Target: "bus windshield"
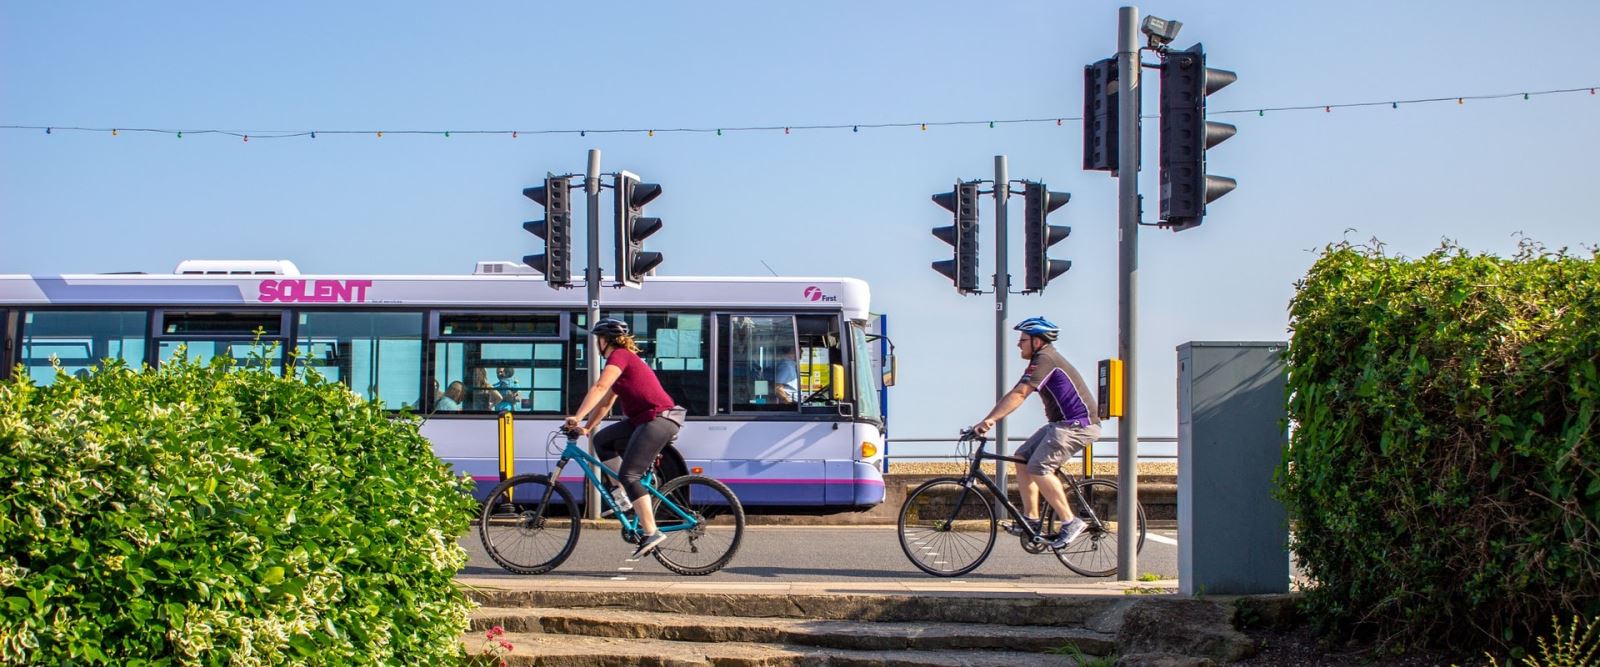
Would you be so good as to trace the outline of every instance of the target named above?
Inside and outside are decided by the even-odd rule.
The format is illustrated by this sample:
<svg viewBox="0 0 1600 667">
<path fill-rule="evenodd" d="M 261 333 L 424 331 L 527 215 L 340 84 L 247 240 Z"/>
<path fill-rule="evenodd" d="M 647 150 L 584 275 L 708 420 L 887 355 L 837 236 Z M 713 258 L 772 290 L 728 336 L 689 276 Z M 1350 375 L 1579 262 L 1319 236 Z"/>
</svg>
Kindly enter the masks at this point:
<svg viewBox="0 0 1600 667">
<path fill-rule="evenodd" d="M 857 390 L 855 394 L 856 402 L 856 414 L 862 418 L 881 421 L 882 417 L 878 388 L 879 376 L 874 370 L 870 348 L 864 328 L 858 324 L 852 323 L 850 327 L 852 344 L 852 362 Z"/>
</svg>

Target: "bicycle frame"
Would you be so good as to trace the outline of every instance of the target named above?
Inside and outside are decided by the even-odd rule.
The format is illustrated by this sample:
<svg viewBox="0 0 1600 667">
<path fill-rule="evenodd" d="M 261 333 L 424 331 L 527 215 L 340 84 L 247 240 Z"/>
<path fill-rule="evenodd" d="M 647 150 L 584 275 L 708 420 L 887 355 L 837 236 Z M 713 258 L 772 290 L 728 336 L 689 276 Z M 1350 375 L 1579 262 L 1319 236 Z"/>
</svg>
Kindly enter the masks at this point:
<svg viewBox="0 0 1600 667">
<path fill-rule="evenodd" d="M 981 463 L 986 460 L 1026 464 L 1027 460 L 1017 457 L 999 455 L 984 451 L 988 441 L 979 437 L 977 447 L 972 456 L 967 473 L 963 478 L 964 488 L 963 492 L 952 507 L 952 513 L 948 522 L 953 524 L 967 493 L 972 492 L 974 480 L 981 482 L 999 501 L 1002 506 L 1033 541 L 1038 542 L 1046 539 L 1044 535 L 1034 529 L 1028 521 L 1023 520 L 1023 513 L 1009 501 L 1008 495 L 982 470 Z M 1090 525 L 1096 525 L 1100 522 L 1093 512 L 1092 505 L 1083 497 L 1076 481 L 1069 476 L 1064 481 L 1066 492 L 1078 497 L 1081 506 L 1088 515 L 1085 519 Z"/>
<path fill-rule="evenodd" d="M 554 484 L 559 484 L 560 474 L 568 461 L 577 460 L 588 483 L 598 490 L 603 490 L 602 478 L 593 471 L 598 468 L 604 475 L 620 481 L 620 475 L 579 447 L 575 437 L 568 437 L 560 458 L 548 476 L 552 484 L 545 492 L 545 496 L 540 502 L 540 513 L 548 505 Z M 647 472 L 641 483 L 659 506 L 666 508 L 684 520 L 684 524 L 657 527 L 658 531 L 665 533 L 693 529 L 699 525 L 700 521 L 655 488 L 652 470 Z M 609 493 L 601 492 L 597 494 L 603 503 L 623 525 L 623 530 L 630 535 L 639 535 L 639 521 L 619 509 Z"/>
</svg>

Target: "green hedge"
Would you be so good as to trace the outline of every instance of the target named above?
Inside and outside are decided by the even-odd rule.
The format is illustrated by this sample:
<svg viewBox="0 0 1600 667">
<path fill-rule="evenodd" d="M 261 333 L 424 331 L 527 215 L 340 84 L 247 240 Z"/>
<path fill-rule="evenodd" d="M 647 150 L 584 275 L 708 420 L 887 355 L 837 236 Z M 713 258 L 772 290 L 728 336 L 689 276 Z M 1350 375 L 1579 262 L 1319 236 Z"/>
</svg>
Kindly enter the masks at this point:
<svg viewBox="0 0 1600 667">
<path fill-rule="evenodd" d="M 451 582 L 466 558 L 456 539 L 466 531 L 472 500 L 419 434 L 414 417 L 391 418 L 381 407 L 311 373 L 301 382 L 219 361 L 207 366 L 181 360 L 139 373 L 116 364 L 81 380 L 58 373 L 53 385 L 38 388 L 23 378 L 0 384 L 0 664 L 220 665 L 460 663 L 469 603 Z"/>
<path fill-rule="evenodd" d="M 1281 474 L 1281 494 L 1296 523 L 1292 547 L 1313 583 L 1306 598 L 1310 612 L 1328 626 L 1402 642 L 1484 647 L 1519 643 L 1547 626 L 1551 618 L 1600 614 L 1600 414 L 1600 257 L 1552 253 L 1527 243 L 1514 259 L 1476 255 L 1448 246 L 1415 261 L 1346 245 L 1330 247 L 1310 269 L 1291 305 L 1292 338 L 1288 360 L 1292 436 Z"/>
</svg>

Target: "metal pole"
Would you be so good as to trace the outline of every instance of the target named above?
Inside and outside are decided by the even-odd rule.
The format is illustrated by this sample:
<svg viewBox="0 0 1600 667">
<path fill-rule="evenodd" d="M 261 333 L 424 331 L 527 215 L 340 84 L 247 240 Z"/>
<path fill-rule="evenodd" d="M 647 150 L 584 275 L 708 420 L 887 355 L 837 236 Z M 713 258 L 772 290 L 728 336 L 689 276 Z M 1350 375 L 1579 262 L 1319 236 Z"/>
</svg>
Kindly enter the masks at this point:
<svg viewBox="0 0 1600 667">
<path fill-rule="evenodd" d="M 587 209 L 588 221 L 587 243 L 588 258 L 585 276 L 585 284 L 587 292 L 587 323 L 590 328 L 598 321 L 601 277 L 599 235 L 599 206 L 601 186 L 600 175 L 600 150 L 591 148 L 588 153 L 588 164 L 584 186 L 588 199 Z M 588 348 L 588 382 L 591 387 L 598 382 L 600 374 L 599 344 L 591 337 L 586 337 Z M 600 507 L 599 489 L 589 484 L 585 494 L 585 518 L 598 520 Z M 595 454 L 592 435 L 589 441 L 589 451 L 591 455 Z"/>
<path fill-rule="evenodd" d="M 1137 236 L 1141 212 L 1138 190 L 1138 177 L 1140 154 L 1140 66 L 1138 40 L 1139 13 L 1137 7 L 1121 7 L 1119 13 L 1117 62 L 1118 72 L 1119 153 L 1117 174 L 1119 189 L 1119 332 L 1118 353 L 1123 362 L 1123 415 L 1120 419 L 1118 433 L 1118 473 L 1120 492 L 1118 498 L 1117 517 L 1124 527 L 1118 531 L 1118 580 L 1131 582 L 1137 575 L 1137 533 L 1131 527 L 1137 519 L 1137 495 L 1136 368 L 1135 359 L 1137 287 Z"/>
<path fill-rule="evenodd" d="M 994 196 L 996 213 L 995 260 L 994 284 L 996 297 L 995 362 L 997 401 L 1008 392 L 1006 366 L 1007 339 L 1006 330 L 1009 283 L 1007 245 L 1007 200 L 1009 193 L 1007 156 L 995 156 Z M 1007 456 L 1007 421 L 1003 418 L 998 421 L 995 430 L 995 453 Z M 1007 470 L 1003 462 L 996 462 L 996 478 L 1001 491 L 1007 490 Z"/>
</svg>

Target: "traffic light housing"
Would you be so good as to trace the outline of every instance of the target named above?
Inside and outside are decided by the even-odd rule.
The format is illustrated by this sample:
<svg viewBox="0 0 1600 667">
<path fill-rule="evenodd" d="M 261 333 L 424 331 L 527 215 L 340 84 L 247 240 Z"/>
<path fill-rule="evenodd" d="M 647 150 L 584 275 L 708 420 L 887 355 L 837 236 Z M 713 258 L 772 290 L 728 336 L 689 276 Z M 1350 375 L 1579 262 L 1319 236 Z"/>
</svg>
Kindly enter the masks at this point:
<svg viewBox="0 0 1600 667">
<path fill-rule="evenodd" d="M 978 183 L 957 182 L 953 191 L 933 195 L 932 200 L 953 214 L 953 225 L 933 228 L 933 235 L 953 247 L 953 259 L 933 262 L 932 268 L 953 281 L 958 291 L 965 294 L 979 292 L 977 271 L 978 263 Z"/>
<path fill-rule="evenodd" d="M 643 217 L 644 207 L 662 193 L 661 185 L 650 183 L 641 183 L 637 175 L 624 171 L 618 174 L 615 184 L 615 240 L 616 278 L 620 286 L 638 287 L 642 284 L 644 277 L 661 264 L 664 258 L 661 253 L 644 251 L 644 241 L 663 227 L 661 218 Z"/>
<path fill-rule="evenodd" d="M 523 263 L 542 272 L 548 284 L 556 288 L 570 286 L 571 232 L 571 210 L 567 177 L 547 177 L 542 186 L 524 188 L 523 195 L 546 208 L 546 219 L 522 223 L 524 229 L 544 240 L 546 245 L 544 253 L 524 256 Z"/>
<path fill-rule="evenodd" d="M 1083 170 L 1116 171 L 1119 166 L 1119 116 L 1117 92 L 1119 81 L 1115 59 L 1105 59 L 1086 66 L 1084 71 L 1083 148 Z"/>
<path fill-rule="evenodd" d="M 1049 247 L 1067 238 L 1071 232 L 1071 227 L 1048 225 L 1047 218 L 1049 214 L 1065 205 L 1070 199 L 1070 193 L 1050 192 L 1044 183 L 1026 182 L 1024 187 L 1025 269 L 1024 293 L 1040 293 L 1049 281 L 1067 272 L 1071 267 L 1071 261 L 1050 259 L 1048 255 Z"/>
<path fill-rule="evenodd" d="M 1206 97 L 1236 80 L 1235 72 L 1207 68 L 1203 45 L 1197 44 L 1185 50 L 1169 50 L 1161 70 L 1160 111 L 1160 217 L 1162 225 L 1179 232 L 1200 225 L 1209 203 L 1233 190 L 1238 183 L 1232 178 L 1207 175 L 1206 170 L 1206 150 L 1235 135 L 1236 129 L 1233 125 L 1206 121 Z"/>
</svg>

